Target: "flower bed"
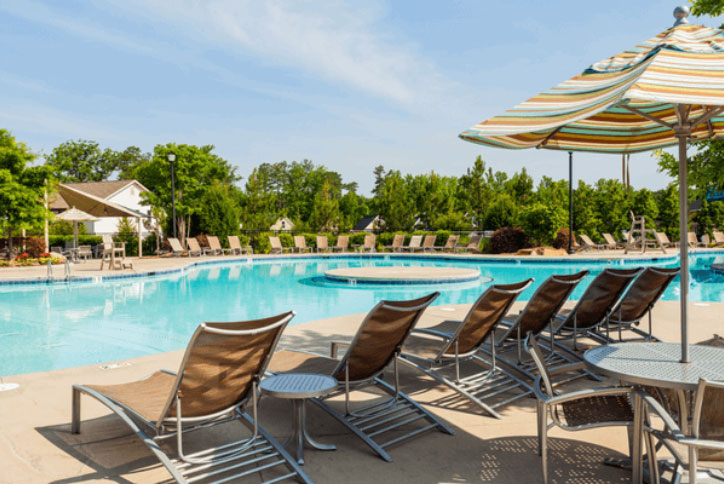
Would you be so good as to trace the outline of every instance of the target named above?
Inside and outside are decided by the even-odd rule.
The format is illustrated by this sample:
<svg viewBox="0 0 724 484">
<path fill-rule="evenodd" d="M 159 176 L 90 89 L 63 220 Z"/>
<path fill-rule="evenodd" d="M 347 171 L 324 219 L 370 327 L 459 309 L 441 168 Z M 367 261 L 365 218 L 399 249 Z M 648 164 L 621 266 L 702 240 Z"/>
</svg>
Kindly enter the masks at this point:
<svg viewBox="0 0 724 484">
<path fill-rule="evenodd" d="M 30 266 L 47 265 L 49 260 L 53 265 L 64 263 L 63 258 L 53 257 L 48 253 L 42 253 L 36 258 L 30 257 L 28 253 L 23 253 L 16 256 L 14 260 L 0 260 L 0 267 L 15 267 Z"/>
</svg>

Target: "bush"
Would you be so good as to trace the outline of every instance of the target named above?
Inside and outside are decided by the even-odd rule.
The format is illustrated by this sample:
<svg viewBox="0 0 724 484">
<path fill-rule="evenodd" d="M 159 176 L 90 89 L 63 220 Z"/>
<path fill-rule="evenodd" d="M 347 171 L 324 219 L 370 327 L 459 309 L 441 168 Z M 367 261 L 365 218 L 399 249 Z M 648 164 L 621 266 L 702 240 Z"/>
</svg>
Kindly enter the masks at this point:
<svg viewBox="0 0 724 484">
<path fill-rule="evenodd" d="M 485 230 L 496 230 L 503 227 L 509 227 L 517 224 L 518 206 L 512 198 L 506 194 L 501 194 L 493 201 L 485 215 L 484 226 Z"/>
<path fill-rule="evenodd" d="M 150 233 L 142 242 L 143 255 L 151 255 L 156 254 L 157 243 L 156 242 L 157 236 L 155 232 Z"/>
<path fill-rule="evenodd" d="M 41 254 L 46 253 L 45 248 L 45 242 L 44 238 L 36 237 L 29 237 L 25 242 L 26 248 L 25 252 L 27 252 L 30 258 L 38 258 Z"/>
<path fill-rule="evenodd" d="M 569 229 L 564 227 L 559 229 L 553 242 L 553 247 L 557 249 L 562 249 L 567 250 L 569 246 Z M 575 231 L 574 236 L 575 238 Z"/>
<path fill-rule="evenodd" d="M 64 246 L 64 242 L 69 242 L 74 240 L 73 235 L 49 235 L 49 247 L 58 246 Z M 97 245 L 102 243 L 102 237 L 95 235 L 79 235 L 79 245 Z"/>
<path fill-rule="evenodd" d="M 275 234 L 268 232 L 253 233 L 249 238 L 249 242 L 253 249 L 255 253 L 263 254 L 270 252 L 271 246 L 268 237 Z"/>
<path fill-rule="evenodd" d="M 530 238 L 534 240 L 537 245 L 546 245 L 550 243 L 556 235 L 557 229 L 565 224 L 565 220 L 566 214 L 560 209 L 545 205 L 541 203 L 534 203 L 522 209 L 519 216 L 521 227 Z"/>
<path fill-rule="evenodd" d="M 529 246 L 528 238 L 525 232 L 521 228 L 504 227 L 495 231 L 490 240 L 490 251 L 495 254 L 506 253 L 515 253 Z"/>
</svg>

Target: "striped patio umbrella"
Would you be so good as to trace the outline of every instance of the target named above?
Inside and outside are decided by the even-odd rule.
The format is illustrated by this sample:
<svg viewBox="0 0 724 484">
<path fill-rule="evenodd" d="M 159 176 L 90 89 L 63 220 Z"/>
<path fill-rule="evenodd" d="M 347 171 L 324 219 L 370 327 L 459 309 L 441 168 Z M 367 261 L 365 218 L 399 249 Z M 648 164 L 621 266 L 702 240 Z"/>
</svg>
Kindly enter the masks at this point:
<svg viewBox="0 0 724 484">
<path fill-rule="evenodd" d="M 540 148 L 558 150 L 627 154 L 678 145 L 680 178 L 681 304 L 682 361 L 689 361 L 687 320 L 688 282 L 687 225 L 688 210 L 686 164 L 687 142 L 724 136 L 724 30 L 687 24 L 688 8 L 678 6 L 674 13 L 677 21 L 674 26 L 632 49 L 592 65 L 582 73 L 500 115 L 478 124 L 460 134 L 462 140 L 507 149 Z"/>
</svg>

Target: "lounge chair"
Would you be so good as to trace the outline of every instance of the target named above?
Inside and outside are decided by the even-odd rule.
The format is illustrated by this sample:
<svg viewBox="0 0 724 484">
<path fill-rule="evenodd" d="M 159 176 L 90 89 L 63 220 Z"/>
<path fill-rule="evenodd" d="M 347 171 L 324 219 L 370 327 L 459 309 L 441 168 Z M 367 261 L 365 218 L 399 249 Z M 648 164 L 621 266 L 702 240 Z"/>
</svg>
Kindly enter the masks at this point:
<svg viewBox="0 0 724 484">
<path fill-rule="evenodd" d="M 548 484 L 547 452 L 548 448 L 548 430 L 556 426 L 569 431 L 575 431 L 607 426 L 620 426 L 633 427 L 634 415 L 630 402 L 632 388 L 622 387 L 613 387 L 578 390 L 570 393 L 563 393 L 554 390 L 554 384 L 551 377 L 556 374 L 556 370 L 549 370 L 545 355 L 537 343 L 533 334 L 529 332 L 525 342 L 525 348 L 530 355 L 536 367 L 538 375 L 532 387 L 538 400 L 537 411 L 538 433 L 538 450 L 542 460 L 543 483 Z M 652 449 L 652 439 L 647 439 L 647 449 Z M 575 366 L 581 368 L 585 364 L 581 362 Z M 570 370 L 578 369 L 572 366 L 565 369 Z"/>
<path fill-rule="evenodd" d="M 455 250 L 460 236 L 456 234 L 451 234 L 448 238 L 446 242 L 443 246 L 435 247 L 443 252 L 454 252 Z"/>
<path fill-rule="evenodd" d="M 177 238 L 169 238 L 167 239 L 172 251 L 173 256 L 183 256 L 181 255 L 190 256 L 189 252 L 183 248 L 180 242 Z"/>
<path fill-rule="evenodd" d="M 678 243 L 672 243 L 665 232 L 661 232 L 655 231 L 654 233 L 655 239 L 660 248 L 665 252 L 665 249 L 678 247 Z"/>
<path fill-rule="evenodd" d="M 640 337 L 626 339 L 628 341 L 644 339 L 650 341 L 659 341 L 652 334 L 652 319 L 651 310 L 671 282 L 680 273 L 680 268 L 669 268 L 647 267 L 633 283 L 617 306 L 612 312 L 605 325 L 605 335 L 599 328 L 599 332 L 608 342 L 616 341 L 609 336 L 612 329 L 618 331 L 618 341 L 624 341 L 621 331 L 628 330 L 637 333 Z M 648 333 L 635 327 L 648 313 Z"/>
<path fill-rule="evenodd" d="M 609 233 L 603 233 L 602 235 L 605 241 L 605 247 L 609 249 L 620 249 L 625 247 L 625 243 L 619 242 L 616 241 L 613 236 Z"/>
<path fill-rule="evenodd" d="M 367 234 L 364 239 L 364 243 L 356 248 L 360 252 L 375 252 L 376 235 L 372 234 Z"/>
<path fill-rule="evenodd" d="M 384 460 L 392 461 L 385 448 L 431 429 L 437 429 L 452 435 L 453 431 L 444 423 L 400 391 L 398 384 L 398 357 L 405 340 L 423 312 L 440 294 L 436 292 L 422 298 L 404 301 L 381 301 L 366 316 L 344 355 L 337 360 L 337 348 L 347 343 L 331 342 L 331 357 L 305 352 L 290 350 L 281 350 L 274 355 L 268 369 L 275 373 L 294 372 L 324 374 L 335 377 L 339 382 L 339 390 L 324 398 L 311 400 L 335 418 L 357 436 Z M 376 399 L 368 405 L 353 409 L 349 394 L 355 390 L 365 390 L 375 387 L 392 396 L 381 401 Z M 344 410 L 340 412 L 326 403 L 327 399 L 344 394 Z M 381 379 L 381 375 L 391 362 L 393 366 L 393 373 L 388 383 Z M 403 427 L 414 422 L 419 422 L 405 433 Z M 418 424 L 423 420 L 427 422 L 422 426 Z"/>
<path fill-rule="evenodd" d="M 596 332 L 602 324 L 605 324 L 615 306 L 631 283 L 641 272 L 643 268 L 625 269 L 616 269 L 606 268 L 589 284 L 586 290 L 572 310 L 562 312 L 556 315 L 555 327 L 553 335 L 566 339 L 573 338 L 573 349 L 577 350 L 577 339 L 579 335 L 584 334 L 596 336 Z"/>
<path fill-rule="evenodd" d="M 288 248 L 283 246 L 278 236 L 269 236 L 269 240 L 271 248 L 269 254 L 281 254 L 285 252 L 290 252 L 294 249 Z"/>
<path fill-rule="evenodd" d="M 149 448 L 178 483 L 192 482 L 205 477 L 220 482 L 258 473 L 262 469 L 284 466 L 283 473 L 272 471 L 265 476 L 269 482 L 294 477 L 306 483 L 312 482 L 287 451 L 260 426 L 257 419 L 258 385 L 282 331 L 295 314 L 290 312 L 273 317 L 246 322 L 202 323 L 191 338 L 177 374 L 166 371 L 159 371 L 140 381 L 111 385 L 73 385 L 72 433 L 80 433 L 81 394 L 86 394 L 96 399 L 118 415 Z M 195 451 L 187 454 L 186 443 L 205 427 L 230 424 L 237 420 L 250 429 L 251 436 L 222 446 Z M 176 439 L 175 457 L 161 443 L 170 438 Z M 252 416 L 244 411 L 248 403 L 252 408 Z"/>
<path fill-rule="evenodd" d="M 316 237 L 316 252 L 319 253 L 324 251 L 325 252 L 331 252 L 332 249 L 328 246 L 328 239 L 326 235 L 321 235 Z"/>
<path fill-rule="evenodd" d="M 704 247 L 705 245 L 697 239 L 696 234 L 693 232 L 688 232 L 687 235 L 687 242 L 689 247 L 692 248 Z"/>
<path fill-rule="evenodd" d="M 215 255 L 224 255 L 224 253 L 230 253 L 230 249 L 226 249 L 222 247 L 219 240 L 217 236 L 207 236 L 207 241 L 210 247 L 206 251 Z"/>
<path fill-rule="evenodd" d="M 400 252 L 403 250 L 405 235 L 403 234 L 395 234 L 393 238 L 392 244 L 388 246 L 385 246 L 385 248 L 390 250 L 393 252 Z"/>
<path fill-rule="evenodd" d="M 235 235 L 228 236 L 229 248 L 230 254 L 238 254 L 240 255 L 245 253 L 249 254 L 253 254 L 253 248 L 250 246 L 246 246 L 242 247 L 240 241 L 239 237 Z"/>
<path fill-rule="evenodd" d="M 294 250 L 299 253 L 310 252 L 311 254 L 311 248 L 306 245 L 306 240 L 304 236 L 295 236 L 293 237 L 294 243 Z"/>
<path fill-rule="evenodd" d="M 338 251 L 341 252 L 345 252 L 348 250 L 349 244 L 349 236 L 347 235 L 339 235 L 337 239 L 336 243 L 332 248 L 332 252 Z"/>
<path fill-rule="evenodd" d="M 591 240 L 589 236 L 585 234 L 579 234 L 578 236 L 581 241 L 581 250 L 585 251 L 593 249 L 598 250 L 605 247 L 604 245 L 595 243 Z"/>
<path fill-rule="evenodd" d="M 714 243 L 716 247 L 724 247 L 724 233 L 721 232 L 717 230 L 713 230 L 713 235 Z"/>
<path fill-rule="evenodd" d="M 704 248 L 709 247 L 711 243 L 711 239 L 709 235 L 706 233 L 701 236 L 701 243 Z"/>
<path fill-rule="evenodd" d="M 101 261 L 100 270 L 103 270 L 106 260 L 110 269 L 118 269 L 122 268 L 125 257 L 125 242 L 115 243 L 111 235 L 106 234 L 102 236 L 102 241 L 103 249 L 101 255 Z"/>
<path fill-rule="evenodd" d="M 436 235 L 426 235 L 423 242 L 422 247 L 422 251 L 425 252 L 433 252 L 435 251 L 435 247 Z"/>
<path fill-rule="evenodd" d="M 494 332 L 500 319 L 504 317 L 510 307 L 520 294 L 532 283 L 533 279 L 528 280 L 513 284 L 491 286 L 478 298 L 462 321 L 446 321 L 429 328 L 414 329 L 403 347 L 400 361 L 423 372 L 466 397 L 479 406 L 487 413 L 496 418 L 502 418 L 494 409 L 530 393 L 518 393 L 512 397 L 501 400 L 498 395 L 525 386 L 513 374 L 497 366 L 495 361 Z M 461 363 L 470 361 L 484 367 L 484 370 L 461 377 Z M 491 360 L 484 359 L 477 352 L 487 339 L 491 345 Z M 454 376 L 450 377 L 443 375 L 440 371 L 454 369 Z M 488 398 L 496 400 L 488 402 Z"/>
<path fill-rule="evenodd" d="M 482 239 L 482 235 L 474 233 L 470 237 L 469 242 L 464 246 L 458 247 L 459 252 L 466 252 L 479 253 L 480 245 Z"/>
<path fill-rule="evenodd" d="M 206 255 L 207 249 L 202 249 L 198 241 L 195 237 L 187 237 L 186 242 L 188 247 L 188 251 L 190 256 L 197 255 L 197 256 Z"/>
<path fill-rule="evenodd" d="M 77 254 L 79 259 L 81 258 L 87 261 L 93 257 L 92 249 L 90 245 L 79 245 Z"/>
<path fill-rule="evenodd" d="M 422 236 L 420 235 L 413 235 L 410 239 L 408 246 L 405 247 L 405 250 L 407 250 L 410 252 L 414 252 L 421 249 L 422 240 Z"/>
</svg>

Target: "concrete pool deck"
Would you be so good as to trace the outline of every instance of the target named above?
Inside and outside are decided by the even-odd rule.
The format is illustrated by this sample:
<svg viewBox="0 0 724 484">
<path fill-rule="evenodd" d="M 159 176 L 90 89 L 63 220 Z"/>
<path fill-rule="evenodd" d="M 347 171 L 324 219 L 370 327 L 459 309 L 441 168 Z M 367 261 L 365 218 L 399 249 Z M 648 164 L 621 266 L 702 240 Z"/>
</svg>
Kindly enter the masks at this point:
<svg viewBox="0 0 724 484">
<path fill-rule="evenodd" d="M 95 365 L 1 378 L 0 382 L 20 384 L 18 389 L 0 393 L 0 483 L 75 483 L 98 482 L 136 483 L 169 482 L 169 475 L 136 436 L 103 406 L 88 397 L 82 400 L 82 434 L 70 434 L 71 385 L 75 383 L 121 383 L 141 378 L 160 368 L 177 369 L 182 350 L 116 362 L 108 370 Z M 394 462 L 388 464 L 372 454 L 362 443 L 324 413 L 309 405 L 309 430 L 320 442 L 336 444 L 339 450 L 332 452 L 305 451 L 305 470 L 316 483 L 360 482 L 383 483 L 461 483 L 484 482 L 511 484 L 540 481 L 540 462 L 536 449 L 535 401 L 527 397 L 501 409 L 502 419 L 498 420 L 479 414 L 470 404 L 429 379 L 401 365 L 401 389 L 453 426 L 455 437 L 432 431 L 389 450 Z M 551 482 L 604 483 L 629 482 L 630 472 L 602 465 L 603 457 L 623 457 L 627 447 L 625 430 L 608 428 L 578 432 L 551 431 L 550 456 Z M 350 339 L 364 315 L 350 315 L 292 326 L 286 330 L 279 346 L 327 352 L 330 340 Z M 724 332 L 723 303 L 694 303 L 691 307 L 691 341 L 696 342 Z M 260 423 L 282 441 L 290 432 L 291 416 L 289 403 L 267 397 L 260 403 Z M 678 303 L 665 301 L 657 304 L 653 312 L 656 336 L 674 343 L 679 338 Z M 421 327 L 436 324 L 442 320 L 463 318 L 468 305 L 430 307 L 420 322 Z M 568 388 L 591 386 L 592 382 L 583 379 Z M 247 482 L 259 482 L 253 474 Z M 520 309 L 524 303 L 517 303 L 513 310 Z M 230 433 L 236 426 L 223 431 Z"/>
</svg>

